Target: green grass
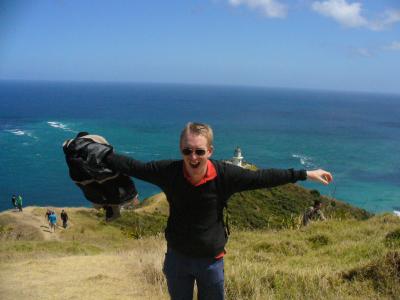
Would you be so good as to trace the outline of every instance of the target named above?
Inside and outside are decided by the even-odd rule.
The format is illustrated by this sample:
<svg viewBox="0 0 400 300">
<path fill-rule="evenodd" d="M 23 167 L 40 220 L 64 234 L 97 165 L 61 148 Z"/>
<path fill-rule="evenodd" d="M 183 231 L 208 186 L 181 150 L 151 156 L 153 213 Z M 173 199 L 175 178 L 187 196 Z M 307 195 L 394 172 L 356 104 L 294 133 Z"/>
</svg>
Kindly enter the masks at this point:
<svg viewBox="0 0 400 300">
<path fill-rule="evenodd" d="M 400 218 L 389 215 L 380 215 L 365 221 L 351 220 L 330 220 L 326 222 L 317 222 L 305 228 L 295 229 L 259 231 L 249 230 L 238 231 L 232 234 L 228 247 L 228 253 L 226 259 L 227 297 L 232 299 L 396 299 L 400 293 L 400 247 L 387 244 L 387 236 L 392 237 L 394 231 L 397 238 L 397 229 L 400 224 Z"/>
<path fill-rule="evenodd" d="M 352 207 L 342 202 L 321 196 L 317 191 L 310 191 L 295 185 L 290 184 L 278 188 L 240 193 L 232 197 L 229 202 L 230 222 L 233 228 L 227 247 L 227 255 L 225 259 L 226 289 L 227 299 L 399 299 L 400 291 L 400 218 L 389 214 L 373 216 L 364 210 Z M 47 241 L 39 241 L 33 230 L 29 235 L 17 236 L 14 232 L 23 232 L 29 229 L 12 223 L 10 219 L 0 218 L 0 263 L 26 258 L 30 259 L 82 255 L 92 256 L 102 254 L 117 256 L 133 249 L 139 253 L 148 253 L 147 248 L 140 248 L 152 245 L 163 249 L 162 239 L 153 237 L 163 233 L 167 218 L 164 201 L 162 210 L 153 209 L 139 213 L 135 211 L 124 211 L 121 218 L 109 223 L 104 221 L 104 212 L 91 209 L 79 209 L 69 211 L 71 226 L 66 230 L 59 231 L 59 240 Z M 325 203 L 324 212 L 329 220 L 314 222 L 305 227 L 299 226 L 302 213 L 317 198 Z M 166 293 L 165 281 L 160 266 L 148 262 L 142 273 L 144 279 Z M 161 261 L 163 254 L 161 250 L 157 256 L 151 257 L 150 261 Z M 39 208 L 34 212 L 39 216 L 44 215 L 45 208 Z M 149 203 L 157 207 L 158 200 Z"/>
<path fill-rule="evenodd" d="M 270 189 L 262 189 L 238 193 L 232 196 L 228 202 L 228 208 L 230 223 L 232 227 L 240 229 L 290 228 L 296 228 L 301 225 L 302 215 L 307 208 L 311 206 L 315 200 L 320 200 L 323 204 L 323 211 L 326 217 L 330 219 L 350 219 L 365 220 L 373 215 L 364 210 L 349 205 L 340 201 L 321 196 L 318 191 L 306 189 L 294 184 L 288 184 L 283 186 Z"/>
</svg>

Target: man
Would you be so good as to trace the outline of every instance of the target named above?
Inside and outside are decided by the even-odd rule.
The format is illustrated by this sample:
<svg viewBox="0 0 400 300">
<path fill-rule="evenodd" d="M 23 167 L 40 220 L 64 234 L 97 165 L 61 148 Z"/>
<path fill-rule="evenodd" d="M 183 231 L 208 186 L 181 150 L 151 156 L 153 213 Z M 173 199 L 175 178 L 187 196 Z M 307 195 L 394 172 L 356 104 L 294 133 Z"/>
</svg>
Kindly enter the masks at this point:
<svg viewBox="0 0 400 300">
<path fill-rule="evenodd" d="M 49 209 L 47 209 L 45 216 L 47 222 L 48 222 L 50 228 L 50 220 L 51 210 Z"/>
<path fill-rule="evenodd" d="M 55 232 L 57 220 L 57 216 L 55 212 L 53 210 L 49 216 L 50 232 Z"/>
<path fill-rule="evenodd" d="M 20 212 L 21 212 L 23 211 L 22 207 L 22 203 L 23 199 L 21 195 L 18 195 L 17 200 L 16 199 L 17 206 Z"/>
<path fill-rule="evenodd" d="M 15 210 L 17 207 L 17 199 L 15 193 L 12 197 L 12 204 Z"/>
<path fill-rule="evenodd" d="M 224 259 L 225 251 L 224 247 L 227 241 L 223 219 L 223 208 L 231 195 L 241 191 L 276 186 L 296 181 L 309 179 L 328 184 L 332 179 L 331 174 L 323 170 L 305 171 L 271 169 L 265 170 L 252 171 L 210 159 L 213 153 L 213 131 L 208 125 L 199 123 L 188 123 L 181 133 L 180 140 L 180 150 L 182 154 L 182 160 L 167 160 L 144 163 L 125 156 L 114 154 L 111 146 L 103 145 L 96 145 L 87 150 L 87 162 L 94 165 L 99 163 L 105 165 L 112 170 L 155 184 L 163 190 L 169 203 L 170 212 L 165 233 L 167 244 L 167 250 L 163 270 L 167 280 L 168 289 L 172 299 L 192 299 L 193 295 L 194 281 L 197 285 L 199 299 L 224 299 Z"/>
<path fill-rule="evenodd" d="M 68 215 L 64 209 L 63 209 L 61 213 L 61 217 L 63 224 L 63 228 L 66 229 L 68 225 L 67 222 L 68 224 Z"/>
<path fill-rule="evenodd" d="M 313 206 L 309 207 L 303 216 L 303 224 L 304 226 L 308 225 L 311 220 L 320 220 L 325 221 L 326 219 L 322 211 L 321 210 L 322 206 L 322 202 L 319 200 L 315 200 Z"/>
</svg>

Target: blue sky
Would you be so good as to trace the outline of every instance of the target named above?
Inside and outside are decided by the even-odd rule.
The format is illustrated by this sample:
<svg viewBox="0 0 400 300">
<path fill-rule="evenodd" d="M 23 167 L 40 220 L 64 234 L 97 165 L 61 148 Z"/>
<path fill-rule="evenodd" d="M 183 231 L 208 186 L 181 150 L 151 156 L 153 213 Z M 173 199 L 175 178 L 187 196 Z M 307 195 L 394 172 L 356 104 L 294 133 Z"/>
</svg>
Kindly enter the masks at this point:
<svg viewBox="0 0 400 300">
<path fill-rule="evenodd" d="M 42 0 L 38 1 L 2 0 L 0 4 L 0 79 L 47 80 L 152 82 L 242 85 L 384 92 L 400 93 L 400 0 L 318 0 L 246 0 L 160 1 Z"/>
</svg>

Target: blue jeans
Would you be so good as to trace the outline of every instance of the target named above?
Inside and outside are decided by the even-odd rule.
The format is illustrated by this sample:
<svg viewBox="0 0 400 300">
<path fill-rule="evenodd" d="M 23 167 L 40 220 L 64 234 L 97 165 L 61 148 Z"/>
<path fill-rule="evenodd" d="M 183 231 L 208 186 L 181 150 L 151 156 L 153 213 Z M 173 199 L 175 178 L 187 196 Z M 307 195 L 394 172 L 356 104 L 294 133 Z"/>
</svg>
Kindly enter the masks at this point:
<svg viewBox="0 0 400 300">
<path fill-rule="evenodd" d="M 172 300 L 192 300 L 193 296 L 194 282 L 196 281 L 198 292 L 198 300 L 224 300 L 224 262 L 223 258 L 217 260 L 213 258 L 195 258 L 184 255 L 169 248 L 165 256 L 163 271 L 166 277 L 169 293 Z"/>
</svg>

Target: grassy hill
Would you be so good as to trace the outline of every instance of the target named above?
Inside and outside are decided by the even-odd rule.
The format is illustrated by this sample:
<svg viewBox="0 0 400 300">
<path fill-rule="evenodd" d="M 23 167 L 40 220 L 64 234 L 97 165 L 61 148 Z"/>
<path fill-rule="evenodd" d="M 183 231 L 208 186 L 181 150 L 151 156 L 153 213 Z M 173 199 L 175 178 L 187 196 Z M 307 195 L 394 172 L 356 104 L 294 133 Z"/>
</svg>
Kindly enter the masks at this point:
<svg viewBox="0 0 400 300">
<path fill-rule="evenodd" d="M 326 217 L 330 219 L 349 219 L 364 220 L 372 216 L 372 214 L 362 209 L 352 206 L 341 201 L 324 196 L 315 190 L 309 190 L 295 184 L 289 184 L 269 189 L 261 189 L 252 191 L 248 191 L 234 194 L 228 202 L 229 223 L 231 227 L 239 229 L 258 229 L 300 227 L 302 215 L 307 208 L 313 205 L 315 200 L 320 200 L 323 204 L 323 211 Z M 164 194 L 160 193 L 145 200 L 137 211 L 156 216 L 164 215 L 168 216 L 168 204 Z"/>
<path fill-rule="evenodd" d="M 365 211 L 319 195 L 317 191 L 310 191 L 291 184 L 277 188 L 240 193 L 232 197 L 229 204 L 230 222 L 233 228 L 227 247 L 225 270 L 227 299 L 397 299 L 400 294 L 400 218 L 389 214 L 374 216 Z M 49 232 L 44 216 L 46 208 L 35 207 L 25 208 L 23 213 L 8 211 L 0 213 L 0 294 L 2 299 L 143 299 L 169 299 L 162 270 L 162 263 L 166 247 L 162 232 L 168 215 L 168 205 L 163 195 L 159 194 L 144 201 L 140 208 L 133 211 L 124 211 L 121 218 L 110 223 L 105 222 L 103 212 L 85 208 L 68 208 L 71 226 L 65 230 L 59 227 L 55 234 Z M 298 217 L 318 197 L 326 204 L 324 210 L 329 221 L 313 223 L 306 227 L 298 227 Z M 55 208 L 58 215 L 61 209 Z"/>
</svg>

